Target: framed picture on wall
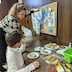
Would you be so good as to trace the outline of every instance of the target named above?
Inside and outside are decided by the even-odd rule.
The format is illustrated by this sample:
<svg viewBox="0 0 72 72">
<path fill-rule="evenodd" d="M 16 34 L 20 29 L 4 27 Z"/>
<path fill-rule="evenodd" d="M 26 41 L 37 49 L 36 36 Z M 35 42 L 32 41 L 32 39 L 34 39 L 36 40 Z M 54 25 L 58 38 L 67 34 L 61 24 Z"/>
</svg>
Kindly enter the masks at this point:
<svg viewBox="0 0 72 72">
<path fill-rule="evenodd" d="M 52 2 L 54 3 L 51 3 L 41 8 L 42 12 L 42 17 L 41 22 L 42 20 L 40 28 L 41 33 L 49 34 L 52 35 L 56 36 L 57 32 L 57 2 Z"/>
</svg>

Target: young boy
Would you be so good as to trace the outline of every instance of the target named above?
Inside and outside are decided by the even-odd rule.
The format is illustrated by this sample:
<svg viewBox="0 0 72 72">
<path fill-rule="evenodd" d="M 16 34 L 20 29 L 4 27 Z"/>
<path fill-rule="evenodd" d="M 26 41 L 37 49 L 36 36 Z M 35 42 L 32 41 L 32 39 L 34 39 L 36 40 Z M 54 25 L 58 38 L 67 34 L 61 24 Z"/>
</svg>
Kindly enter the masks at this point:
<svg viewBox="0 0 72 72">
<path fill-rule="evenodd" d="M 6 40 L 8 47 L 7 48 L 7 52 L 6 56 L 7 60 L 8 68 L 7 72 L 30 72 L 36 68 L 39 67 L 39 62 L 36 61 L 32 63 L 24 68 L 23 69 L 24 65 L 24 61 L 22 55 L 22 47 L 23 47 L 23 50 L 25 50 L 24 46 L 20 46 L 22 45 L 21 44 L 22 34 L 18 31 L 14 31 L 14 32 L 6 34 Z"/>
</svg>

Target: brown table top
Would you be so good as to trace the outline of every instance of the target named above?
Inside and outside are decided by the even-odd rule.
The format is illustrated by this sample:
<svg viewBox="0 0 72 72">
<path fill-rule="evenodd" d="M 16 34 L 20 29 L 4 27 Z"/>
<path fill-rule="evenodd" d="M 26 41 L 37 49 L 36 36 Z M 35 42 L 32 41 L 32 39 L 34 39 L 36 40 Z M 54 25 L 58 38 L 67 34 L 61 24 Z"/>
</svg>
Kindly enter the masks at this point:
<svg viewBox="0 0 72 72">
<path fill-rule="evenodd" d="M 27 65 L 33 62 L 34 61 L 38 61 L 40 63 L 40 67 L 36 69 L 33 71 L 31 72 L 57 72 L 55 66 L 51 64 L 47 64 L 42 58 L 45 56 L 40 56 L 39 58 L 35 59 L 32 60 L 27 58 L 27 54 L 23 55 L 26 56 L 24 58 L 26 66 Z"/>
<path fill-rule="evenodd" d="M 37 59 L 33 60 L 27 58 L 27 54 L 29 53 L 24 53 L 24 58 L 26 66 L 27 65 L 31 63 L 36 60 L 40 62 L 40 67 L 32 72 L 57 72 L 55 66 L 56 65 L 46 63 L 43 59 L 43 57 L 46 57 L 42 55 L 39 55 L 41 56 Z M 32 47 L 28 48 L 27 49 L 28 52 L 32 52 L 34 47 L 39 46 L 41 46 L 40 42 L 39 37 L 35 37 L 37 38 L 33 38 L 33 40 L 30 46 Z M 72 71 L 67 71 L 70 72 Z M 66 70 L 65 72 L 67 72 Z M 41 41 L 41 43 L 42 43 L 42 42 Z"/>
</svg>

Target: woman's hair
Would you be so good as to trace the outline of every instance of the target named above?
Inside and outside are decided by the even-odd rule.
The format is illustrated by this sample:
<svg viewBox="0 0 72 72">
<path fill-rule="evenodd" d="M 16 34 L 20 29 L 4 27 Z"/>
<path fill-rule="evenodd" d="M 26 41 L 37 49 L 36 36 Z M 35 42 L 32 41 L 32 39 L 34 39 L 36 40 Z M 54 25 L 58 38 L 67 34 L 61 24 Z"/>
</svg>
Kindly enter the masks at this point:
<svg viewBox="0 0 72 72">
<path fill-rule="evenodd" d="M 7 45 L 11 47 L 13 47 L 16 43 L 20 42 L 23 36 L 23 33 L 20 31 L 14 31 L 10 33 L 7 33 L 5 37 Z"/>
<path fill-rule="evenodd" d="M 24 3 L 15 3 L 11 8 L 9 11 L 8 15 L 12 16 L 16 16 L 17 12 L 20 12 L 22 10 L 27 10 L 24 5 Z"/>
</svg>

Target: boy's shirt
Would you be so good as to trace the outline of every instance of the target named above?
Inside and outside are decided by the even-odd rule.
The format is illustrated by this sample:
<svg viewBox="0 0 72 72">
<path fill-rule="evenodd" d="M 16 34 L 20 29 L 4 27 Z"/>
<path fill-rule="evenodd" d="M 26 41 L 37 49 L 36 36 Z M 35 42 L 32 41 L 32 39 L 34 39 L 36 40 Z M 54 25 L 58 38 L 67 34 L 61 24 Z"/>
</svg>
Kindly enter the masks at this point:
<svg viewBox="0 0 72 72">
<path fill-rule="evenodd" d="M 35 67 L 31 64 L 27 66 L 24 68 L 24 62 L 23 58 L 22 53 L 25 49 L 22 44 L 21 48 L 15 48 L 17 49 L 13 48 L 12 48 L 8 46 L 7 49 L 7 54 L 6 55 L 8 67 L 8 71 L 6 72 L 31 72 L 34 68 Z M 23 48 L 22 49 L 22 47 L 23 47 Z"/>
</svg>

